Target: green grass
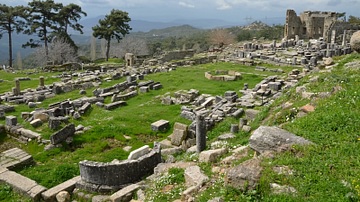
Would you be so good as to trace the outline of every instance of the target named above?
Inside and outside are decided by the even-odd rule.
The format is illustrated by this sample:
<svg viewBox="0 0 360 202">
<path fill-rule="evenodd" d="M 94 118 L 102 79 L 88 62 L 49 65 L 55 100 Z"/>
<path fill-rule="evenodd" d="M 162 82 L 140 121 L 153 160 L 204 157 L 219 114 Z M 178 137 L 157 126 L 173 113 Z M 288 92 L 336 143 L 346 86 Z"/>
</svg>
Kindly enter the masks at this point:
<svg viewBox="0 0 360 202">
<path fill-rule="evenodd" d="M 27 198 L 25 198 L 16 192 L 14 192 L 12 188 L 8 185 L 2 184 L 1 182 L 0 187 L 0 201 L 9 202 L 31 202 L 31 200 Z"/>
<path fill-rule="evenodd" d="M 18 171 L 46 187 L 50 188 L 74 176 L 79 174 L 78 162 L 84 160 L 107 162 L 117 159 L 126 159 L 129 153 L 122 150 L 124 146 L 131 145 L 133 150 L 147 144 L 152 145 L 154 141 L 162 140 L 172 133 L 172 127 L 168 131 L 159 133 L 151 131 L 150 124 L 160 119 L 170 120 L 171 126 L 176 122 L 191 124 L 188 120 L 179 117 L 181 105 L 166 106 L 161 104 L 159 97 L 167 93 L 173 94 L 179 90 L 198 89 L 201 94 L 222 95 L 228 90 L 237 91 L 243 88 L 245 82 L 252 88 L 265 77 L 275 73 L 269 72 L 261 72 L 261 76 L 251 67 L 228 63 L 216 63 L 191 67 L 182 67 L 172 72 L 147 75 L 144 79 L 159 82 L 163 85 L 162 89 L 139 95 L 127 101 L 127 106 L 108 111 L 93 105 L 91 110 L 79 120 L 69 120 L 76 125 L 81 124 L 85 126 L 91 126 L 91 129 L 83 134 L 75 135 L 73 144 L 68 145 L 48 151 L 44 151 L 44 145 L 38 145 L 35 141 L 21 147 L 32 155 L 37 164 Z M 234 70 L 244 73 L 243 78 L 237 81 L 225 82 L 207 80 L 204 76 L 205 71 L 213 71 L 218 70 Z M 36 129 L 20 118 L 20 113 L 33 111 L 23 104 L 15 106 L 16 111 L 8 114 L 19 116 L 18 122 L 25 127 L 40 133 L 45 138 L 49 138 L 54 131 L 50 130 L 46 124 Z M 49 104 L 69 99 L 73 100 L 82 97 L 77 90 L 67 93 L 57 95 L 44 101 L 38 107 L 47 108 Z M 8 73 L 0 75 L 9 82 L 1 86 L 0 93 L 9 91 L 14 84 L 14 78 L 25 76 L 27 74 L 17 74 Z M 229 124 L 236 123 L 236 119 L 228 119 L 210 134 L 212 139 L 224 132 L 229 130 Z M 33 88 L 37 87 L 40 74 L 33 73 L 29 75 L 33 80 L 26 82 L 21 82 L 21 88 Z M 125 81 L 123 79 L 107 82 L 103 82 L 100 87 L 104 88 Z M 235 139 L 245 145 L 248 134 L 244 134 Z M 60 79 L 53 79 L 47 72 L 45 81 L 47 85 Z M 180 186 L 172 190 L 174 194 L 184 188 Z M 87 89 L 87 96 L 92 96 L 91 92 L 96 88 Z M 107 98 L 104 102 L 109 103 L 111 98 Z M 126 139 L 123 135 L 130 136 L 130 140 Z M 209 166 L 204 165 L 209 170 Z"/>
<path fill-rule="evenodd" d="M 302 118 L 297 118 L 290 122 L 284 125 L 284 128 L 293 133 L 313 141 L 317 145 L 305 148 L 295 147 L 292 151 L 282 154 L 277 158 L 263 164 L 267 167 L 262 177 L 261 190 L 266 201 L 358 201 L 360 197 L 358 180 L 360 175 L 360 149 L 359 133 L 360 119 L 360 100 L 358 84 L 360 83 L 360 72 L 345 70 L 343 67 L 344 62 L 340 62 L 340 65 L 330 73 L 326 73 L 319 76 L 319 81 L 309 85 L 318 86 L 311 89 L 324 90 L 329 90 L 333 86 L 341 86 L 343 89 L 336 93 L 329 98 L 313 101 L 316 106 L 316 111 Z M 269 194 L 269 182 L 275 182 L 295 187 L 298 191 L 297 195 L 293 197 L 289 196 L 280 196 Z M 276 165 L 286 165 L 293 169 L 295 174 L 291 176 L 279 176 L 273 173 L 271 167 Z M 351 61 L 359 58 L 359 55 L 354 54 L 346 57 L 342 61 Z M 304 102 L 299 97 L 292 96 L 294 104 Z"/>
</svg>

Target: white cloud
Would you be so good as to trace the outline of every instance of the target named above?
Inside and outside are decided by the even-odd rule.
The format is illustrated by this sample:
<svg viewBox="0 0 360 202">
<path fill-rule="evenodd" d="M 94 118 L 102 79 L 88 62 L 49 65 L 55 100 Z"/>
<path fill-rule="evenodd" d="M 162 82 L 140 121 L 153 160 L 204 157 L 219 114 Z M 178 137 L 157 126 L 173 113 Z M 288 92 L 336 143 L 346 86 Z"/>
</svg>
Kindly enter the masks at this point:
<svg viewBox="0 0 360 202">
<path fill-rule="evenodd" d="M 189 8 L 195 8 L 195 5 L 181 1 L 177 4 L 179 4 L 181 6 Z"/>
<path fill-rule="evenodd" d="M 225 0 L 216 0 L 217 9 L 220 10 L 224 10 L 231 9 L 232 7 L 232 5 Z"/>
</svg>

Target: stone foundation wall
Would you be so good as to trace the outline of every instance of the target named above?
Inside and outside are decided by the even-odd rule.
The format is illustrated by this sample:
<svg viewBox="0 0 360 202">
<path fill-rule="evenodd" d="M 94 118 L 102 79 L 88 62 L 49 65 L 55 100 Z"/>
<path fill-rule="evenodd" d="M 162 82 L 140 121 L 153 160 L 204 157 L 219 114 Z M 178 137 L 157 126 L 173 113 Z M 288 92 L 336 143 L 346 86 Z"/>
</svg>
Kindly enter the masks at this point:
<svg viewBox="0 0 360 202">
<path fill-rule="evenodd" d="M 153 173 L 154 169 L 161 161 L 161 154 L 160 145 L 155 144 L 153 149 L 147 154 L 141 157 L 136 160 L 126 160 L 118 162 L 111 162 L 107 163 L 88 161 L 87 160 L 79 162 L 81 181 L 84 182 L 79 184 L 88 184 L 82 187 L 90 191 L 94 191 L 103 192 L 113 191 L 122 187 L 130 183 L 133 183 L 141 180 L 143 177 Z"/>
</svg>

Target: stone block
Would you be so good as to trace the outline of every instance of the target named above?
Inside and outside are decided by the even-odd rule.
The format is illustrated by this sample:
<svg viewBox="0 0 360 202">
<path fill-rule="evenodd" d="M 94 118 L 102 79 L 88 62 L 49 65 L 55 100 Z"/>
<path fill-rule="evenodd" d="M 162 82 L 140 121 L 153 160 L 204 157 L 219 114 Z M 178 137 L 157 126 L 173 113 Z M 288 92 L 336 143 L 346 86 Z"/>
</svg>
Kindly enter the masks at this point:
<svg viewBox="0 0 360 202">
<path fill-rule="evenodd" d="M 159 83 L 152 86 L 153 91 L 154 90 L 158 90 L 162 88 L 162 85 Z"/>
<path fill-rule="evenodd" d="M 77 182 L 80 181 L 81 177 L 79 176 L 77 176 L 64 182 L 49 189 L 41 194 L 42 197 L 45 202 L 50 202 L 55 201 L 55 198 L 58 193 L 62 191 L 66 191 L 71 192 L 73 191 Z"/>
<path fill-rule="evenodd" d="M 20 128 L 19 130 L 18 128 L 18 131 L 21 135 L 31 139 L 37 139 L 41 137 L 42 136 L 38 133 L 24 128 Z"/>
<path fill-rule="evenodd" d="M 161 120 L 157 121 L 151 124 L 151 129 L 154 131 L 159 131 L 164 132 L 169 129 L 170 125 L 169 126 L 169 121 L 165 120 Z"/>
<path fill-rule="evenodd" d="M 185 130 L 178 129 L 174 129 L 174 130 L 171 137 L 171 144 L 172 144 L 176 146 L 180 146 L 183 140 L 185 140 L 187 135 L 187 131 Z"/>
<path fill-rule="evenodd" d="M 6 116 L 6 121 L 5 121 L 7 126 L 16 126 L 17 124 L 17 117 L 15 116 L 9 115 L 11 116 Z"/>
<path fill-rule="evenodd" d="M 36 128 L 37 127 L 41 126 L 43 123 L 40 119 L 34 119 L 34 120 L 30 122 L 30 125 Z"/>
<path fill-rule="evenodd" d="M 259 112 L 261 111 L 258 110 L 250 109 L 246 109 L 245 112 L 246 118 L 249 120 L 254 120 Z"/>
<path fill-rule="evenodd" d="M 249 146 L 256 151 L 260 153 L 264 153 L 266 151 L 276 151 L 285 146 L 287 146 L 295 144 L 302 145 L 306 145 L 313 144 L 312 142 L 289 132 L 285 130 L 278 128 L 279 127 L 260 126 L 259 128 L 254 131 L 249 140 Z"/>
<path fill-rule="evenodd" d="M 0 174 L 0 181 L 8 184 L 16 191 L 30 198 L 34 201 L 38 201 L 40 200 L 40 196 L 42 192 L 46 191 L 46 188 L 40 185 L 39 185 L 34 181 L 26 177 L 16 173 L 17 172 L 9 171 L 5 171 Z"/>
<path fill-rule="evenodd" d="M 55 145 L 64 141 L 69 137 L 74 135 L 75 131 L 75 127 L 74 124 L 70 124 L 66 126 L 52 135 L 50 137 L 51 144 Z"/>
<path fill-rule="evenodd" d="M 140 186 L 136 184 L 132 184 L 116 192 L 110 196 L 110 200 L 113 202 L 122 202 L 129 201 L 133 198 L 133 194 L 140 188 Z"/>
<path fill-rule="evenodd" d="M 150 149 L 148 145 L 146 145 L 133 151 L 129 154 L 128 159 L 131 160 L 135 160 L 146 154 L 148 154 L 150 151 Z"/>
<path fill-rule="evenodd" d="M 186 131 L 188 130 L 188 126 L 185 124 L 177 122 L 175 122 L 174 127 L 174 129 L 178 129 Z"/>
<path fill-rule="evenodd" d="M 0 119 L 5 119 L 5 111 L 2 109 L 0 109 Z"/>
<path fill-rule="evenodd" d="M 91 107 L 91 103 L 86 102 L 85 104 L 80 107 L 78 111 L 80 114 L 81 115 L 85 114 Z"/>
<path fill-rule="evenodd" d="M 150 91 L 150 88 L 147 86 L 143 86 L 139 88 L 139 91 L 142 93 L 146 93 Z"/>
<path fill-rule="evenodd" d="M 196 186 L 201 186 L 209 180 L 209 177 L 202 173 L 202 172 L 199 166 L 191 166 L 186 168 L 184 173 L 185 179 L 186 188 L 187 187 Z"/>
<path fill-rule="evenodd" d="M 41 112 L 35 112 L 33 116 L 35 120 L 36 119 L 39 119 L 44 122 L 47 122 L 49 118 L 49 115 L 47 113 Z"/>
<path fill-rule="evenodd" d="M 206 163 L 210 162 L 214 162 L 218 159 L 217 158 L 226 153 L 227 153 L 227 149 L 225 148 L 220 148 L 222 149 L 210 150 L 202 151 L 199 155 L 199 162 L 206 162 Z"/>
<path fill-rule="evenodd" d="M 111 110 L 117 108 L 121 106 L 125 106 L 126 104 L 126 102 L 124 101 L 116 101 L 118 102 L 114 102 L 109 104 L 104 105 L 104 108 L 107 110 Z"/>
<path fill-rule="evenodd" d="M 237 109 L 233 114 L 232 112 L 232 116 L 236 118 L 240 118 L 244 113 L 244 111 L 241 107 L 240 109 Z"/>
<path fill-rule="evenodd" d="M 253 158 L 253 159 L 248 160 L 233 168 L 229 169 L 225 177 L 225 184 L 236 188 L 242 190 L 252 190 L 256 188 L 260 179 L 262 170 L 261 164 L 261 160 L 257 158 Z"/>
<path fill-rule="evenodd" d="M 24 151 L 18 148 L 12 148 L 1 153 L 0 156 L 0 167 L 6 168 L 11 170 L 16 169 L 22 168 L 24 166 L 32 164 L 34 162 L 32 156 L 27 153 Z"/>
</svg>

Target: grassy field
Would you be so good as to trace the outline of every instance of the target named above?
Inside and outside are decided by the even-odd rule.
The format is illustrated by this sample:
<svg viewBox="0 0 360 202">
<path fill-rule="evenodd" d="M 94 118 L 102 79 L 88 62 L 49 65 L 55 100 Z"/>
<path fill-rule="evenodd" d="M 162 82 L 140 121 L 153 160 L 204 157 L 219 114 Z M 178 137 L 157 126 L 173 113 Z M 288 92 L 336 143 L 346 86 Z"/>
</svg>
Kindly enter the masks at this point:
<svg viewBox="0 0 360 202">
<path fill-rule="evenodd" d="M 360 60 L 360 54 L 353 54 L 348 56 L 337 58 L 339 64 L 331 73 L 313 73 L 311 77 L 318 76 L 318 79 L 307 86 L 308 90 L 316 93 L 340 89 L 330 97 L 310 100 L 304 99 L 292 89 L 269 106 L 260 108 L 261 112 L 252 126 L 253 130 L 260 125 L 281 125 L 287 130 L 312 141 L 316 145 L 306 148 L 294 147 L 289 151 L 279 155 L 274 159 L 268 159 L 263 162 L 264 169 L 259 187 L 256 191 L 241 192 L 236 189 L 224 186 L 221 175 L 213 184 L 211 188 L 201 193 L 196 200 L 205 202 L 213 198 L 215 193 L 227 201 L 359 201 L 360 197 L 360 135 L 359 131 L 360 121 L 360 98 L 359 94 L 360 74 L 359 70 L 344 69 L 344 64 L 351 61 Z M 80 120 L 70 120 L 77 125 L 91 126 L 91 129 L 83 134 L 75 136 L 73 144 L 49 151 L 43 151 L 44 145 L 39 145 L 34 142 L 24 145 L 6 138 L 0 140 L 7 147 L 18 146 L 31 153 L 38 164 L 18 171 L 24 175 L 30 177 L 46 187 L 51 187 L 78 174 L 78 162 L 85 159 L 106 162 L 115 159 L 124 159 L 129 154 L 121 148 L 128 145 L 135 149 L 145 144 L 151 144 L 155 141 L 162 140 L 171 133 L 172 129 L 163 133 L 154 133 L 150 128 L 151 123 L 160 119 L 169 120 L 172 126 L 175 122 L 191 123 L 179 116 L 181 106 L 177 105 L 166 106 L 162 104 L 158 97 L 167 93 L 173 94 L 177 90 L 197 89 L 202 93 L 214 95 L 223 95 L 225 91 L 242 89 L 244 83 L 248 83 L 251 88 L 265 76 L 275 74 L 271 72 L 256 72 L 253 67 L 242 66 L 230 63 L 217 63 L 190 67 L 184 67 L 168 73 L 160 73 L 145 76 L 145 80 L 152 80 L 162 82 L 163 88 L 159 90 L 139 95 L 127 101 L 127 106 L 110 111 L 95 106 Z M 176 169 L 171 171 L 171 175 L 161 177 L 149 197 L 153 197 L 154 201 L 172 200 L 179 197 L 174 191 L 183 189 L 182 170 Z M 211 81 L 204 78 L 204 71 L 231 70 L 243 72 L 243 80 L 228 82 Z M 292 108 L 297 108 L 309 103 L 313 104 L 316 108 L 315 112 L 298 119 L 292 109 L 284 109 L 280 106 L 286 102 L 294 103 Z M 231 123 L 238 123 L 235 118 L 227 118 L 207 134 L 209 142 L 215 140 L 218 135 L 228 131 Z M 298 191 L 293 195 L 276 195 L 271 193 L 269 183 L 275 183 L 292 186 Z M 5 80 L 0 85 L 1 93 L 9 90 L 14 84 L 13 78 L 27 76 L 23 74 L 1 74 L 0 79 Z M 46 108 L 49 104 L 69 98 L 74 99 L 81 97 L 77 90 L 44 101 L 40 107 Z M 240 132 L 235 139 L 228 143 L 231 145 L 244 145 L 248 143 L 249 134 Z M 272 168 L 278 165 L 284 165 L 292 169 L 294 174 L 288 176 L 275 174 Z M 31 74 L 32 81 L 21 83 L 22 87 L 37 87 L 39 74 Z M 6 193 L 12 194 L 10 198 L 4 198 L 5 202 L 17 196 L 4 184 L 0 189 L 0 199 Z M 34 130 L 39 132 L 45 137 L 49 137 L 53 132 L 45 125 Z M 214 175 L 211 170 L 214 164 L 201 164 L 200 166 L 208 176 Z M 160 192 L 164 185 L 171 183 L 177 184 L 173 191 L 168 193 Z M 27 106 L 19 105 L 13 114 L 18 116 L 23 111 L 31 111 Z M 175 159 L 192 161 L 198 157 L 181 154 Z M 101 87 L 111 86 L 123 80 L 102 83 Z M 45 81 L 47 85 L 53 82 L 49 73 Z M 307 76 L 298 85 L 306 84 L 311 76 Z M 28 124 L 19 118 L 20 123 L 25 126 L 31 128 Z M 293 68 L 281 67 L 287 72 Z M 89 97 L 93 89 L 88 89 L 87 93 Z M 132 137 L 129 141 L 124 135 Z"/>
<path fill-rule="evenodd" d="M 181 122 L 187 124 L 191 123 L 189 121 L 180 117 L 180 105 L 172 105 L 170 106 L 162 105 L 159 97 L 167 93 L 172 94 L 179 90 L 186 90 L 195 89 L 199 90 L 201 94 L 223 95 L 225 91 L 231 90 L 237 92 L 244 87 L 244 83 L 248 83 L 251 89 L 266 76 L 275 74 L 272 72 L 259 72 L 254 70 L 254 67 L 250 67 L 229 63 L 216 63 L 191 67 L 182 67 L 170 72 L 147 75 L 144 80 L 151 80 L 159 82 L 163 85 L 162 89 L 139 95 L 127 101 L 127 106 L 121 107 L 111 111 L 105 110 L 94 105 L 90 111 L 79 120 L 70 120 L 76 125 L 81 124 L 86 127 L 90 125 L 91 129 L 83 134 L 74 136 L 74 143 L 49 151 L 44 151 L 44 145 L 39 145 L 35 142 L 31 142 L 27 145 L 22 145 L 7 139 L 7 143 L 21 147 L 31 154 L 32 154 L 37 164 L 18 171 L 24 175 L 35 180 L 46 187 L 51 187 L 74 176 L 79 174 L 78 166 L 78 162 L 85 159 L 90 160 L 106 162 L 116 159 L 125 159 L 129 153 L 124 151 L 123 147 L 129 145 L 134 149 L 166 138 L 173 131 L 171 129 L 163 133 L 158 133 L 151 131 L 150 124 L 160 119 L 165 119 L 171 122 L 171 126 L 176 122 Z M 236 81 L 226 82 L 207 80 L 204 76 L 205 71 L 214 71 L 216 70 L 232 70 L 244 72 L 243 79 Z M 39 107 L 47 108 L 49 104 L 68 99 L 74 99 L 82 97 L 77 90 L 68 93 L 57 95 L 56 97 L 45 100 Z M 0 93 L 7 91 L 13 86 L 15 77 L 21 77 L 27 75 L 6 73 L 1 75 L 1 79 L 6 80 L 2 85 Z M 38 128 L 33 128 L 25 121 L 18 118 L 19 123 L 41 134 L 45 138 L 49 138 L 54 131 L 50 130 L 46 124 Z M 21 88 L 35 88 L 38 84 L 38 79 L 41 74 L 32 74 L 28 76 L 33 80 L 25 82 L 21 82 Z M 8 113 L 20 117 L 20 112 L 29 111 L 33 111 L 25 105 L 17 105 L 16 112 Z M 108 82 L 103 82 L 100 87 L 104 87 L 111 86 L 124 80 L 120 80 L 116 80 Z M 56 80 L 52 78 L 50 74 L 46 74 L 45 84 L 50 84 Z M 87 89 L 87 96 L 91 96 L 92 89 Z M 107 98 L 104 102 L 109 103 L 111 98 Z M 130 140 L 125 138 L 124 135 L 132 137 Z M 252 73 L 261 73 L 261 76 Z"/>
</svg>

